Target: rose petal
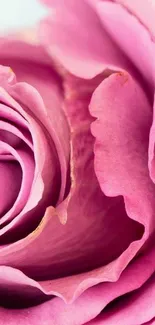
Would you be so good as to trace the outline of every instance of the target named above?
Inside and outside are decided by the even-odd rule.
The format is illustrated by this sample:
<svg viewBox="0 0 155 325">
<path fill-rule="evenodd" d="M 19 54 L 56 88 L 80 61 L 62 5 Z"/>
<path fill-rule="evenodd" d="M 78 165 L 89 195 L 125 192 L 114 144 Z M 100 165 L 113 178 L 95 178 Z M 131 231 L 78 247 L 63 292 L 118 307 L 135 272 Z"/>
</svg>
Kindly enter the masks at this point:
<svg viewBox="0 0 155 325">
<path fill-rule="evenodd" d="M 91 78 L 108 68 L 113 70 L 124 69 L 131 69 L 130 62 L 125 57 L 119 49 L 113 42 L 102 26 L 95 12 L 86 1 L 79 1 L 69 0 L 64 2 L 58 1 L 51 1 L 51 15 L 42 22 L 40 28 L 40 34 L 41 42 L 46 46 L 48 51 L 59 60 L 66 69 L 77 76 L 85 78 Z"/>
<path fill-rule="evenodd" d="M 90 322 L 86 325 L 103 325 L 101 324 L 110 325 L 116 325 L 114 324 L 124 325 L 124 319 L 126 325 L 131 325 L 143 324 L 155 317 L 154 301 L 155 297 L 155 273 L 139 290 L 134 293 L 132 293 L 122 301 L 117 302 L 109 311 L 101 313 L 101 315 L 93 321 Z"/>
<path fill-rule="evenodd" d="M 28 122 L 17 112 L 13 109 L 11 109 L 11 107 L 4 105 L 1 102 L 0 106 L 0 110 L 1 118 L 5 120 L 10 121 L 10 123 L 15 125 L 25 134 L 26 131 L 28 130 L 29 126 Z M 27 136 L 25 137 L 28 137 L 28 133 Z M 31 141 L 31 136 L 30 139 Z"/>
<path fill-rule="evenodd" d="M 123 195 L 128 215 L 141 223 L 145 226 L 144 241 L 153 230 L 154 200 L 154 186 L 149 177 L 147 165 L 148 153 L 147 155 L 149 133 L 152 117 L 150 105 L 144 93 L 128 74 L 121 73 L 113 75 L 104 81 L 96 90 L 93 96 L 90 108 L 91 114 L 97 118 L 92 127 L 92 132 L 96 139 L 95 150 L 95 170 L 101 187 L 106 195 L 111 196 Z"/>
<path fill-rule="evenodd" d="M 32 46 L 30 42 L 23 42 L 13 38 L 7 39 L 0 38 L 0 64 L 10 65 L 16 74 L 18 81 L 26 82 L 35 87 L 39 92 L 42 97 L 44 103 L 44 107 L 39 104 L 39 106 L 35 104 L 35 111 L 46 128 L 51 135 L 56 148 L 59 159 L 61 170 L 61 189 L 59 198 L 60 202 L 63 199 L 66 188 L 68 164 L 69 162 L 69 131 L 66 119 L 62 109 L 62 93 L 61 80 L 59 80 L 58 76 L 54 71 L 52 67 L 53 64 L 50 58 L 39 45 Z M 31 106 L 32 95 L 29 104 L 27 94 L 28 90 L 26 85 L 17 83 L 12 89 L 12 95 L 18 100 L 23 102 L 27 106 Z M 26 54 L 26 53 L 29 53 L 29 59 Z"/>
<path fill-rule="evenodd" d="M 4 66 L 0 65 L 0 83 L 1 87 L 5 87 L 8 85 L 6 84 L 10 84 L 14 83 L 15 79 L 15 76 L 11 68 L 9 67 Z"/>
<path fill-rule="evenodd" d="M 150 176 L 154 183 L 155 181 L 155 102 L 154 100 L 153 114 L 153 118 L 152 125 L 150 131 L 149 148 L 149 166 Z"/>
<path fill-rule="evenodd" d="M 115 0 L 115 2 L 117 2 L 121 4 L 134 14 L 149 30 L 154 39 L 155 36 L 155 29 L 154 20 L 155 4 L 154 0 Z"/>
<path fill-rule="evenodd" d="M 37 36 L 34 28 L 30 30 L 22 31 L 18 34 L 12 35 L 8 35 L 7 38 L 1 36 L 0 39 L 0 64 L 9 67 L 11 66 L 10 62 L 13 61 L 17 62 L 18 59 L 19 63 L 21 65 L 21 61 L 26 62 L 28 61 L 29 63 L 34 62 L 40 65 L 46 66 L 50 66 L 51 64 L 51 59 L 47 54 L 43 48 L 38 43 Z M 33 39 L 31 39 L 31 36 L 33 36 Z M 31 71 L 29 71 L 29 74 L 31 74 Z"/>
<path fill-rule="evenodd" d="M 144 324 L 140 324 L 143 325 L 155 325 L 155 318 L 152 319 L 152 320 Z"/>
<path fill-rule="evenodd" d="M 92 123 L 92 132 L 96 139 L 95 150 L 95 169 L 101 188 L 107 195 L 112 196 L 123 195 L 126 203 L 126 207 L 133 206 L 132 217 L 140 208 L 142 202 L 145 207 L 145 213 L 148 211 L 150 215 L 151 201 L 153 209 L 154 184 L 149 179 L 147 164 L 147 155 L 148 139 L 152 115 L 150 105 L 143 91 L 127 73 L 118 73 L 111 76 L 100 84 L 94 93 L 90 107 L 90 113 L 98 119 Z M 142 215 L 139 221 L 145 224 Z M 142 197 L 141 203 L 139 203 L 139 197 Z M 135 110 L 138 113 L 134 115 Z M 137 204 L 135 205 L 137 199 Z"/>
<path fill-rule="evenodd" d="M 0 147 L 9 152 L 16 158 L 20 165 L 22 170 L 22 178 L 21 187 L 16 200 L 10 210 L 5 214 L 2 216 L 0 224 L 1 224 L 7 221 L 7 222 L 11 219 L 17 214 L 21 211 L 27 202 L 28 197 L 30 194 L 31 187 L 33 182 L 34 172 L 34 161 L 33 156 L 28 148 L 24 147 L 24 145 L 23 144 L 22 149 L 16 150 L 6 143 L 0 141 Z M 5 231 L 5 226 L 4 228 L 0 230 L 0 235 L 2 235 Z"/>
<path fill-rule="evenodd" d="M 19 242 L 4 248 L 0 252 L 2 261 L 7 265 L 19 268 L 30 276 L 44 279 L 48 278 L 51 279 L 49 287 L 55 294 L 63 296 L 67 300 L 71 300 L 76 297 L 82 292 L 91 286 L 104 281 L 112 281 L 116 280 L 135 253 L 134 245 L 136 248 L 142 244 L 135 241 L 141 238 L 143 230 L 141 226 L 127 217 L 121 198 L 107 198 L 101 191 L 94 172 L 93 148 L 94 140 L 90 132 L 90 124 L 92 119 L 88 111 L 88 106 L 92 91 L 95 87 L 95 81 L 81 84 L 80 80 L 77 81 L 72 78 L 66 82 L 66 110 L 70 122 L 72 133 L 71 144 L 72 142 L 72 156 L 71 163 L 72 181 L 71 190 L 65 201 L 54 210 L 53 208 L 47 209 L 45 216 L 37 229 L 30 235 Z M 67 282 L 65 276 L 78 272 L 82 273 L 67 278 Z M 110 236 L 112 227 L 118 230 L 113 232 L 113 236 Z M 58 275 L 63 278 L 52 280 Z M 121 246 L 119 239 L 121 235 L 122 239 Z M 120 256 L 120 259 L 112 260 Z M 117 226 L 121 223 L 122 227 Z M 84 237 L 83 234 L 89 234 Z M 93 269 L 100 266 L 100 268 Z"/>
<path fill-rule="evenodd" d="M 54 324 L 60 325 L 64 324 L 71 325 L 81 325 L 96 317 L 107 304 L 115 299 L 115 298 L 139 288 L 144 284 L 154 271 L 155 264 L 154 259 L 155 250 L 153 250 L 148 253 L 140 257 L 133 263 L 128 266 L 121 276 L 119 280 L 113 283 L 105 283 L 89 289 L 84 293 L 74 302 L 70 305 L 66 305 L 60 298 L 56 298 L 36 307 L 17 310 L 0 309 L 0 319 L 3 319 L 3 324 L 14 324 L 13 321 L 22 320 L 23 324 L 31 324 L 30 321 L 34 324 L 41 325 L 48 320 Z M 9 289 L 10 296 L 13 294 L 17 301 L 23 299 L 30 299 L 33 295 L 38 296 L 40 290 L 47 294 L 51 294 L 46 289 L 46 287 L 42 288 L 42 283 L 38 284 L 34 281 L 29 279 L 18 270 L 2 266 L 0 269 L 0 280 L 3 296 L 3 300 Z M 143 267 L 147 264 L 147 268 Z M 28 323 L 24 323 L 24 321 L 28 321 Z M 12 323 L 8 322 L 12 321 Z M 40 296 L 41 298 L 41 291 Z"/>
<path fill-rule="evenodd" d="M 21 140 L 23 140 L 23 142 L 29 146 L 29 148 L 33 149 L 33 147 L 30 138 L 29 134 L 27 134 L 27 132 L 22 129 L 22 130 L 19 129 L 15 126 L 7 122 L 1 121 L 0 122 L 0 140 L 7 143 L 15 148 L 20 146 L 21 145 L 22 147 L 22 142 Z"/>
<path fill-rule="evenodd" d="M 20 167 L 18 163 L 13 161 L 8 161 L 2 162 L 0 158 L 0 178 L 1 182 L 0 189 L 0 216 L 1 216 L 7 211 L 8 211 L 14 202 L 14 201 L 18 195 L 20 189 L 21 181 L 21 171 Z"/>
<path fill-rule="evenodd" d="M 10 107 L 24 117 L 29 123 L 29 129 L 32 136 L 34 145 L 35 161 L 35 174 L 29 199 L 23 210 L 12 222 L 5 226 L 2 230 L 3 234 L 7 233 L 7 237 L 0 239 L 1 243 L 7 238 L 12 240 L 9 230 L 12 232 L 14 228 L 14 232 L 15 236 L 22 236 L 22 231 L 25 231 L 28 231 L 26 227 L 30 228 L 32 230 L 34 226 L 39 222 L 41 217 L 42 217 L 41 213 L 44 213 L 46 206 L 51 203 L 55 201 L 58 196 L 58 192 L 59 188 L 58 180 L 55 179 L 56 172 L 58 165 L 56 160 L 57 156 L 55 153 L 55 149 L 51 141 L 50 145 L 48 139 L 46 136 L 45 131 L 43 131 L 40 124 L 36 122 L 34 118 L 30 114 L 29 108 L 24 107 L 24 110 L 3 88 L 0 91 L 1 98 L 1 102 Z M 42 110 L 43 104 L 42 99 L 36 90 L 31 86 L 25 85 L 26 89 L 26 95 L 29 99 L 28 103 L 31 103 L 30 108 L 35 110 L 35 106 L 40 106 Z M 16 227 L 21 225 L 22 222 L 22 230 L 20 231 L 15 231 Z M 34 208 L 38 208 L 40 212 L 39 215 L 35 212 Z M 50 170 L 47 176 L 46 169 Z M 24 84 L 21 88 L 24 89 Z M 9 90 L 14 89 L 15 86 Z M 58 184 L 55 187 L 54 184 Z M 33 208 L 33 212 L 31 211 Z"/>
<path fill-rule="evenodd" d="M 59 201 L 63 200 L 66 188 L 67 176 L 68 165 L 69 155 L 69 131 L 67 122 L 64 113 L 62 109 L 62 99 L 59 93 L 58 96 L 58 90 L 56 86 L 51 82 L 47 83 L 47 79 L 43 81 L 42 77 L 42 82 L 46 86 L 43 92 L 44 96 L 41 98 L 47 98 L 41 104 L 40 95 L 36 92 L 33 100 L 32 95 L 30 98 L 29 93 L 34 92 L 34 88 L 27 84 L 23 83 L 19 83 L 14 86 L 10 89 L 10 93 L 17 101 L 21 101 L 26 106 L 30 107 L 30 109 L 34 111 L 36 116 L 39 116 L 39 120 L 41 121 L 45 128 L 49 133 L 54 145 L 58 155 L 61 172 L 61 182 L 60 187 L 61 185 L 59 196 Z M 59 181 L 58 173 L 57 175 L 58 181 Z M 41 87 L 43 91 L 43 84 Z M 51 96 L 48 96 L 50 92 Z"/>
<path fill-rule="evenodd" d="M 120 5 L 104 1 L 97 4 L 98 14 L 102 22 L 104 27 L 113 39 L 123 51 L 127 56 L 135 65 L 139 70 L 147 81 L 148 85 L 153 87 L 155 84 L 155 79 L 154 72 L 155 66 L 154 61 L 155 45 L 152 41 L 149 33 L 145 27 L 132 15 L 125 9 Z M 130 40 L 128 39 L 130 34 Z"/>
</svg>

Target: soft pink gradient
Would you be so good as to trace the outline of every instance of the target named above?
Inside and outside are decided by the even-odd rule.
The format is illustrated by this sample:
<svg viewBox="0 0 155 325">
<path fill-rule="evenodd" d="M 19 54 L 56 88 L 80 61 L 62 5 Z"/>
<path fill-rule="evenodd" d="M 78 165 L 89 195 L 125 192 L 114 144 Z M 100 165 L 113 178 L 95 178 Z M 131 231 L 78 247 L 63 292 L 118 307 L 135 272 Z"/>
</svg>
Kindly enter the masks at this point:
<svg viewBox="0 0 155 325">
<path fill-rule="evenodd" d="M 154 7 L 153 1 L 141 1 L 59 0 L 44 0 L 51 10 L 49 16 L 40 25 L 39 36 L 44 48 L 39 45 L 35 34 L 25 33 L 5 39 L 0 38 L 0 157 L 1 193 L 0 214 L 0 305 L 0 324 L 40 325 L 44 324 L 63 325 L 126 325 L 154 324 L 155 314 L 154 302 L 155 296 L 155 253 L 154 238 L 155 234 L 154 213 L 155 180 L 154 161 L 154 124 L 153 97 L 155 81 Z M 13 309 L 13 303 L 19 309 Z"/>
</svg>

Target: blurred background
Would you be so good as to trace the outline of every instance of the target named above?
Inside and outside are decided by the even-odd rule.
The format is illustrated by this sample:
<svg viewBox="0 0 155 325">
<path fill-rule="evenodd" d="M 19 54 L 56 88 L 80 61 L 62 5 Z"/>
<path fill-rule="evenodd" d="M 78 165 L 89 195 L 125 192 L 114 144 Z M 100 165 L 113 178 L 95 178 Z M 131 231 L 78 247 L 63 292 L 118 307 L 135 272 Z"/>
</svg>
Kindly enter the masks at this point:
<svg viewBox="0 0 155 325">
<path fill-rule="evenodd" d="M 12 31 L 14 31 L 20 28 L 29 27 L 33 26 L 34 25 L 43 17 L 47 14 L 47 8 L 41 5 L 39 1 L 40 0 L 0 0 L 0 33 L 6 33 L 11 30 Z"/>
</svg>

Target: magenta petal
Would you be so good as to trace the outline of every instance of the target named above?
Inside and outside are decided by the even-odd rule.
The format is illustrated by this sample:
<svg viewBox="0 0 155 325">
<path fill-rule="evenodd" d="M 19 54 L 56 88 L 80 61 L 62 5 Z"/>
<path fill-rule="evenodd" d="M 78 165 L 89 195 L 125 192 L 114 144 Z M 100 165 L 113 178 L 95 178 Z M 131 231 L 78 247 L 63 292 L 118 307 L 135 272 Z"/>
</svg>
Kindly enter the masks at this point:
<svg viewBox="0 0 155 325">
<path fill-rule="evenodd" d="M 40 95 L 34 88 L 27 84 L 22 82 L 15 85 L 10 89 L 10 93 L 17 101 L 21 101 L 23 105 L 29 107 L 32 112 L 37 117 L 39 117 L 39 121 L 43 124 L 47 132 L 49 133 L 54 146 L 55 144 L 56 154 L 58 155 L 61 172 L 61 187 L 59 197 L 59 201 L 63 200 L 66 187 L 67 178 L 67 174 L 69 159 L 69 130 L 66 118 L 64 113 L 62 109 L 62 96 L 59 89 L 50 76 L 50 74 L 46 73 L 47 80 L 45 81 L 42 74 L 42 78 L 38 83 L 36 75 L 36 82 L 34 78 L 33 83 L 41 93 L 42 99 Z M 50 151 L 55 151 L 52 147 Z M 29 79 L 27 75 L 27 79 Z M 48 161 L 47 156 L 46 159 Z"/>
<path fill-rule="evenodd" d="M 7 122 L 1 121 L 0 122 L 0 140 L 7 143 L 15 148 L 23 144 L 22 143 L 21 139 L 26 144 L 32 149 L 33 149 L 33 146 L 30 139 L 30 135 L 23 129 L 21 130 L 15 126 Z M 4 108 L 6 111 L 8 107 L 4 106 Z M 2 109 L 2 105 L 1 104 L 0 111 L 2 112 L 1 107 Z M 0 116 L 3 117 L 3 115 Z M 11 108 L 10 111 L 12 110 Z M 19 118 L 19 115 L 18 116 Z"/>
<path fill-rule="evenodd" d="M 140 245 L 139 240 L 143 233 L 143 227 L 127 216 L 122 198 L 108 198 L 102 193 L 94 171 L 94 158 L 93 151 L 94 139 L 90 131 L 90 125 L 92 118 L 88 110 L 91 94 L 98 82 L 98 78 L 92 81 L 82 81 L 68 76 L 65 86 L 65 111 L 67 115 L 72 129 L 71 140 L 72 155 L 71 158 L 71 170 L 72 182 L 70 191 L 68 196 L 63 203 L 58 205 L 55 209 L 51 207 L 47 209 L 44 217 L 36 230 L 29 235 L 18 242 L 2 248 L 0 252 L 0 263 L 20 269 L 28 275 L 38 279 L 51 279 L 51 282 L 47 282 L 48 290 L 52 290 L 57 295 L 68 301 L 74 300 L 78 295 L 91 286 L 104 281 L 113 281 L 117 279 L 122 271 L 134 255 L 134 246 Z M 120 223 L 123 227 L 118 227 Z M 122 241 L 119 240 L 121 235 Z M 129 251 L 126 252 L 129 246 Z"/>
<path fill-rule="evenodd" d="M 51 15 L 42 22 L 40 28 L 40 35 L 41 41 L 47 48 L 48 52 L 58 59 L 67 70 L 79 77 L 91 78 L 108 68 L 114 69 L 123 68 L 129 69 L 131 65 L 119 49 L 113 42 L 105 30 L 101 25 L 100 21 L 96 13 L 86 1 L 80 1 L 68 0 L 64 2 L 60 1 L 51 1 Z"/>
<path fill-rule="evenodd" d="M 153 120 L 152 125 L 150 131 L 149 150 L 149 166 L 150 176 L 154 183 L 155 183 L 155 101 L 154 99 L 153 115 Z"/>
<path fill-rule="evenodd" d="M 10 63 L 15 62 L 21 64 L 22 61 L 26 63 L 27 63 L 28 58 L 27 54 L 29 53 L 30 54 L 29 59 L 30 57 L 29 63 L 34 62 L 40 65 L 46 66 L 50 66 L 51 65 L 51 61 L 50 57 L 46 54 L 45 50 L 39 45 L 38 44 L 36 38 L 32 43 L 31 36 L 34 32 L 32 30 L 28 31 L 28 35 L 23 34 L 23 30 L 21 34 L 14 33 L 16 34 L 14 35 L 7 35 L 7 38 L 1 36 L 0 39 L 0 64 L 4 66 L 10 67 L 13 65 Z M 27 71 L 27 73 L 31 74 L 31 71 Z M 23 71 L 20 71 L 20 76 L 22 72 Z M 18 73 L 17 75 L 17 80 L 18 78 Z M 16 70 L 15 73 L 16 75 Z"/>
<path fill-rule="evenodd" d="M 33 103 L 33 108 L 43 124 L 51 136 L 54 144 L 56 148 L 59 159 L 61 171 L 61 189 L 59 198 L 60 202 L 63 199 L 66 187 L 68 166 L 69 162 L 69 131 L 67 122 L 62 108 L 63 104 L 62 105 L 63 98 L 61 81 L 58 76 L 54 71 L 52 62 L 50 56 L 47 55 L 41 46 L 36 45 L 36 46 L 30 44 L 30 42 L 23 42 L 19 40 L 11 38 L 0 38 L 0 63 L 11 66 L 17 77 L 18 84 L 16 83 L 12 89 L 12 95 L 26 106 L 31 106 L 32 102 L 32 96 L 29 96 L 30 88 L 32 93 L 34 93 L 34 97 L 36 97 Z M 34 88 L 40 93 L 42 100 L 42 105 L 38 95 L 35 91 Z M 29 52 L 30 60 L 26 59 Z M 28 83 L 29 87 L 24 83 Z M 34 87 L 32 90 L 30 85 Z"/>
<path fill-rule="evenodd" d="M 40 221 L 45 211 L 46 207 L 57 202 L 59 195 L 62 200 L 65 192 L 67 173 L 67 161 L 69 153 L 69 138 L 63 149 L 61 141 L 63 128 L 65 132 L 66 125 L 66 137 L 68 137 L 68 126 L 64 114 L 61 110 L 62 98 L 57 88 L 53 83 L 53 101 L 54 109 L 60 112 L 59 117 L 59 124 L 55 114 L 51 124 L 47 110 L 42 98 L 35 88 L 25 83 L 11 84 L 9 82 L 7 69 L 3 69 L 3 86 L 5 87 L 0 89 L 1 104 L 0 108 L 1 116 L 5 119 L 1 121 L 1 127 L 2 129 L 0 134 L 3 139 L 13 147 L 9 149 L 15 152 L 19 144 L 25 152 L 22 153 L 22 157 L 29 150 L 32 154 L 33 164 L 35 158 L 35 171 L 33 166 L 28 163 L 28 159 L 22 158 L 26 161 L 22 164 L 23 172 L 23 181 L 20 193 L 15 203 L 10 211 L 1 220 L 1 222 L 10 221 L 1 230 L 1 243 L 11 242 L 15 238 L 19 238 L 28 233 L 28 228 L 31 232 Z M 61 164 L 62 178 L 62 188 L 60 192 L 60 180 L 61 176 L 59 170 L 59 162 L 56 151 L 59 147 L 63 163 Z M 13 122 L 8 131 L 14 132 L 14 138 L 10 136 L 7 132 L 8 128 L 8 124 Z M 3 158 L 11 159 L 7 151 L 7 156 L 3 153 Z M 31 147 L 34 151 L 34 158 L 32 150 L 28 149 L 27 145 Z M 45 128 L 49 122 L 51 129 Z M 31 180 L 31 172 L 34 173 L 34 178 Z M 60 131 L 57 135 L 56 124 Z M 2 147 L 5 154 L 6 145 Z M 47 90 L 41 87 L 44 94 Z M 17 141 L 17 135 L 22 140 Z M 55 148 L 56 140 L 59 145 Z M 64 135 L 62 143 L 66 139 Z M 27 168 L 23 167 L 26 162 Z M 51 131 L 49 136 L 48 131 Z"/>
<path fill-rule="evenodd" d="M 32 135 L 34 147 L 35 165 L 35 170 L 33 182 L 31 181 L 32 187 L 24 207 L 20 214 L 15 217 L 12 221 L 1 230 L 3 234 L 7 232 L 8 238 L 9 236 L 8 230 L 14 229 L 22 223 L 22 228 L 24 231 L 25 223 L 31 227 L 29 228 L 33 229 L 33 223 L 35 224 L 39 222 L 41 217 L 40 213 L 44 213 L 46 206 L 52 204 L 57 200 L 59 191 L 60 183 L 58 185 L 58 179 L 54 176 L 58 173 L 55 172 L 59 169 L 57 157 L 54 146 L 51 139 L 50 144 L 47 136 L 46 138 L 46 132 L 42 130 L 41 124 L 36 121 L 36 119 L 31 116 L 31 112 L 27 106 L 24 107 L 24 103 L 22 103 L 22 96 L 20 100 L 21 105 L 16 101 L 3 89 L 1 89 L 0 94 L 2 103 L 11 107 L 28 122 L 30 134 Z M 24 92 L 25 98 L 28 97 L 27 103 L 31 109 L 35 111 L 35 107 L 41 110 L 45 110 L 43 102 L 41 97 L 35 88 L 27 84 L 23 84 L 20 89 Z M 33 214 L 33 219 L 32 216 L 31 210 L 35 208 L 36 209 L 39 204 L 41 201 L 42 211 L 40 205 L 38 209 L 41 212 Z M 10 93 L 14 91 L 14 95 L 15 93 L 16 85 L 9 89 Z M 21 232 L 20 229 L 15 233 L 19 236 Z M 46 169 L 50 170 L 47 176 Z M 22 197 L 21 196 L 19 204 L 21 204 Z M 26 94 L 25 92 L 26 87 Z"/>
<path fill-rule="evenodd" d="M 155 318 L 152 319 L 152 320 L 144 324 L 144 323 L 140 325 L 155 325 Z"/>
<path fill-rule="evenodd" d="M 17 325 L 17 323 L 24 325 L 37 325 L 50 324 L 55 319 L 55 315 L 53 315 L 51 302 L 47 302 L 43 304 L 32 308 L 18 309 L 11 310 L 9 309 L 0 308 L 0 318 L 1 324 L 6 325 Z M 59 306 L 56 310 L 57 313 L 59 313 Z M 54 323 L 52 324 L 58 325 L 60 323 Z"/>
<path fill-rule="evenodd" d="M 90 113 L 98 119 L 92 123 L 92 132 L 96 140 L 94 151 L 95 155 L 95 169 L 98 180 L 103 191 L 106 195 L 111 196 L 123 195 L 127 212 L 130 218 L 136 220 L 145 226 L 144 241 L 154 229 L 153 221 L 154 211 L 154 197 L 155 189 L 154 185 L 150 179 L 148 171 L 148 153 L 149 133 L 151 125 L 152 115 L 150 105 L 145 94 L 132 78 L 126 73 L 118 73 L 111 76 L 101 83 L 99 87 L 95 90 L 90 107 Z M 133 252 L 140 248 L 135 246 Z"/>
<path fill-rule="evenodd" d="M 120 246 L 116 244 L 117 240 L 117 236 L 122 235 L 122 231 L 117 230 L 117 235 L 113 236 L 112 240 L 105 245 L 104 240 L 108 239 L 109 234 L 108 230 L 111 224 L 116 230 L 115 216 L 114 212 L 116 207 L 109 209 L 109 214 L 106 210 L 110 206 L 104 207 L 106 219 L 104 220 L 102 211 L 101 218 L 98 213 L 98 224 L 91 214 L 90 224 L 87 221 L 89 211 L 87 207 L 84 217 L 79 215 L 79 220 L 76 222 L 77 213 L 71 213 L 72 209 L 76 206 L 74 201 L 67 211 L 62 207 L 62 214 L 67 213 L 68 220 L 66 225 L 62 225 L 55 214 L 60 212 L 60 205 L 58 211 L 54 212 L 54 209 L 48 209 L 41 223 L 36 230 L 27 237 L 11 245 L 1 248 L 0 253 L 0 264 L 16 267 L 20 269 L 30 276 L 42 279 L 47 278 L 51 279 L 48 285 L 48 291 L 52 291 L 70 301 L 76 292 L 76 297 L 84 290 L 92 285 L 106 280 L 107 279 L 112 280 L 113 276 L 118 276 L 113 274 L 109 274 L 109 268 L 113 268 L 111 264 L 107 267 L 106 266 L 94 271 L 69 277 L 67 283 L 65 278 L 54 280 L 52 278 L 63 276 L 74 272 L 91 268 L 103 262 L 103 265 L 108 257 L 112 259 L 114 253 L 116 257 L 120 252 Z M 136 228 L 133 224 L 129 222 L 125 215 L 125 223 L 122 218 L 122 225 L 123 229 L 127 228 L 129 231 L 126 242 L 123 238 L 122 246 L 125 248 L 130 240 L 134 240 Z M 89 229 L 89 235 L 84 240 L 83 233 L 88 233 Z M 107 245 L 110 250 L 107 258 L 106 251 Z M 107 232 L 103 230 L 105 225 Z M 110 218 L 110 225 L 107 223 Z M 95 256 L 92 261 L 91 256 Z M 116 248 L 112 251 L 115 244 Z M 66 292 L 66 283 L 68 288 Z"/>
<path fill-rule="evenodd" d="M 34 172 L 35 168 L 34 167 L 34 161 L 33 156 L 29 150 L 25 147 L 23 146 L 21 150 L 16 150 L 6 143 L 0 141 L 0 147 L 12 154 L 19 163 L 22 171 L 22 176 L 21 187 L 18 195 L 17 198 L 9 211 L 5 214 L 3 216 L 0 221 L 0 224 L 11 219 L 23 209 L 27 202 L 28 197 L 30 194 L 31 187 L 33 182 Z M 4 233 L 5 231 L 5 226 L 4 228 L 0 230 L 0 235 Z"/>
<path fill-rule="evenodd" d="M 154 86 L 155 84 L 155 74 L 154 76 L 155 68 L 154 58 L 155 52 L 155 45 L 151 39 L 150 34 L 145 26 L 141 24 L 137 18 L 132 15 L 123 7 L 121 5 L 105 1 L 100 1 L 97 5 L 98 10 L 97 11 L 100 18 L 102 22 L 103 26 L 109 34 L 119 47 L 135 65 L 139 70 L 147 81 L 149 85 Z M 141 7 L 143 7 L 142 2 L 141 3 Z"/>
<path fill-rule="evenodd" d="M 150 0 L 113 0 L 121 4 L 125 7 L 140 20 L 141 23 L 145 25 L 148 30 L 149 28 L 150 33 L 153 37 L 154 39 L 155 35 L 155 28 L 154 19 L 155 5 L 154 1 Z"/>
<path fill-rule="evenodd" d="M 0 83 L 1 87 L 7 87 L 9 83 L 9 85 L 10 85 L 14 83 L 16 78 L 15 79 L 15 74 L 13 72 L 11 68 L 6 66 L 0 65 Z"/>
<path fill-rule="evenodd" d="M 64 324 L 71 325 L 82 325 L 96 317 L 107 304 L 115 299 L 115 298 L 139 288 L 144 284 L 154 271 L 155 264 L 154 251 L 153 249 L 152 251 L 138 258 L 136 262 L 132 263 L 124 272 L 121 276 L 119 280 L 113 283 L 105 283 L 89 289 L 84 293 L 74 302 L 70 305 L 65 304 L 60 298 L 56 298 L 50 301 L 36 307 L 23 309 L 24 310 L 10 310 L 0 309 L 0 319 L 4 320 L 4 324 L 13 324 L 14 316 L 16 321 L 19 320 L 23 321 L 22 325 L 26 324 L 30 324 L 41 325 L 45 322 L 49 321 L 54 324 L 60 325 Z M 9 289 L 10 294 L 14 292 L 15 296 L 28 298 L 30 293 L 35 295 L 39 295 L 39 291 L 42 291 L 47 294 L 50 294 L 45 283 L 38 284 L 24 275 L 20 271 L 7 267 L 0 267 L 0 282 L 4 295 Z M 28 321 L 28 323 L 24 323 L 24 321 Z"/>
<path fill-rule="evenodd" d="M 147 165 L 147 161 L 148 141 L 152 115 L 150 105 L 143 91 L 127 73 L 118 73 L 111 76 L 100 84 L 100 85 L 94 92 L 90 106 L 90 113 L 98 119 L 92 123 L 92 132 L 96 140 L 95 149 L 95 169 L 101 188 L 107 195 L 112 196 L 123 195 L 126 203 L 127 210 L 135 220 L 139 214 L 138 221 L 145 225 L 146 221 L 146 214 L 150 215 L 146 222 L 151 222 L 154 206 L 154 194 L 155 188 L 149 177 Z M 140 210 L 141 214 L 139 215 Z"/>
<path fill-rule="evenodd" d="M 7 120 L 11 122 L 11 124 L 17 125 L 19 130 L 21 130 L 23 134 L 27 133 L 27 138 L 28 138 L 28 132 L 27 132 L 29 127 L 28 122 L 17 112 L 10 107 L 6 105 L 2 104 L 0 104 L 0 111 L 1 117 L 5 120 Z M 32 149 L 32 145 L 31 141 L 29 143 L 29 145 Z M 29 140 L 31 140 L 31 138 L 30 136 Z M 31 145 L 30 144 L 31 143 Z"/>
<path fill-rule="evenodd" d="M 51 302 L 47 302 L 43 304 L 32 308 L 19 309 L 9 310 L 2 308 L 0 308 L 0 318 L 1 324 L 6 325 L 17 325 L 17 323 L 24 325 L 37 325 L 50 324 L 55 319 L 55 315 L 53 315 Z M 56 311 L 58 314 L 59 310 L 59 306 Z M 52 324 L 58 325 L 60 323 L 54 323 Z"/>
<path fill-rule="evenodd" d="M 103 312 L 100 316 L 93 321 L 88 323 L 90 325 L 103 325 L 101 324 L 110 325 L 116 325 L 114 324 L 124 325 L 124 321 L 126 325 L 131 325 L 144 324 L 148 321 L 152 320 L 155 316 L 154 302 L 155 298 L 155 273 L 139 290 L 134 293 L 130 293 L 132 294 L 123 301 L 117 302 L 111 309 L 111 310 Z"/>
<path fill-rule="evenodd" d="M 13 204 L 15 199 L 17 198 L 20 189 L 21 181 L 21 171 L 20 166 L 17 162 L 13 161 L 0 161 L 0 210 L 0 216 L 1 216 L 7 211 L 8 211 Z M 1 149 L 1 144 L 0 146 L 0 151 Z"/>
</svg>

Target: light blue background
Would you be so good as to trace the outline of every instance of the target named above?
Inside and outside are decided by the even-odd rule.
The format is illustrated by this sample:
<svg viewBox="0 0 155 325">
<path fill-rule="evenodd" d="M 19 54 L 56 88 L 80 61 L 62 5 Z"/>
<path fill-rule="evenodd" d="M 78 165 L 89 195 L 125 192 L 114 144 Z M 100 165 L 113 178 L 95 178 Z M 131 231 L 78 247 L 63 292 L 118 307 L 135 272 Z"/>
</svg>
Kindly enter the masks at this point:
<svg viewBox="0 0 155 325">
<path fill-rule="evenodd" d="M 41 5 L 39 1 L 35 0 L 0 0 L 0 33 L 5 33 L 11 30 L 17 30 L 18 28 L 29 27 L 33 26 L 34 25 L 43 17 L 47 14 L 47 8 Z"/>
</svg>

